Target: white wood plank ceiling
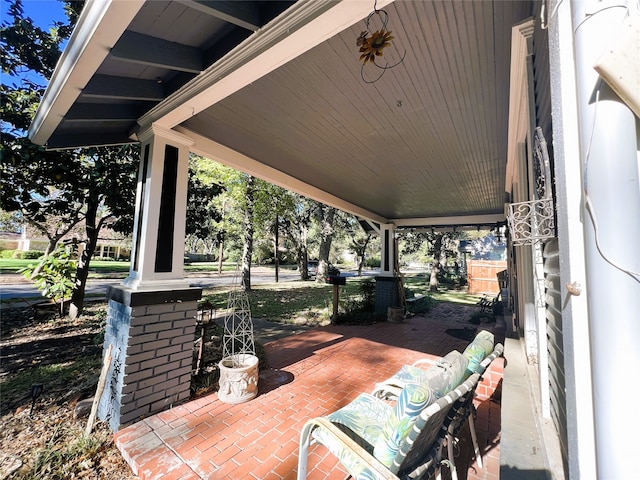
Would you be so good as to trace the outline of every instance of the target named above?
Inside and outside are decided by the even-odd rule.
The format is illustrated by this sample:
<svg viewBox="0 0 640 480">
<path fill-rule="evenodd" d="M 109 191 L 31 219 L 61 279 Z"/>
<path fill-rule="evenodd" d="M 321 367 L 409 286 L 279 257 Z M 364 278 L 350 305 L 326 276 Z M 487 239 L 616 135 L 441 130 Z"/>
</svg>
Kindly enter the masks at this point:
<svg viewBox="0 0 640 480">
<path fill-rule="evenodd" d="M 373 220 L 406 226 L 476 223 L 478 218 L 495 219 L 503 215 L 506 160 L 511 27 L 534 14 L 535 2 L 520 0 L 414 0 L 378 0 L 378 7 L 386 10 L 395 41 L 384 53 L 394 61 L 406 51 L 404 61 L 370 85 L 362 80 L 356 39 L 365 28 L 363 17 L 373 9 L 374 0 L 274 2 L 265 1 L 225 2 L 199 0 L 133 1 L 112 3 L 102 16 L 102 4 L 90 3 L 100 27 L 70 42 L 84 47 L 71 50 L 54 78 L 30 131 L 31 138 L 52 148 L 128 142 L 133 132 L 152 122 L 200 137 L 200 153 L 218 154 L 224 145 L 228 162 L 281 184 L 295 185 L 295 190 Z M 317 34 L 319 44 L 278 61 L 263 71 L 255 58 L 306 26 L 309 37 Z M 256 50 L 246 57 L 245 84 L 216 89 L 233 70 L 214 78 L 213 71 L 237 60 L 246 47 Z M 380 74 L 370 68 L 363 73 L 368 80 Z M 274 31 L 272 43 L 260 43 Z"/>
</svg>

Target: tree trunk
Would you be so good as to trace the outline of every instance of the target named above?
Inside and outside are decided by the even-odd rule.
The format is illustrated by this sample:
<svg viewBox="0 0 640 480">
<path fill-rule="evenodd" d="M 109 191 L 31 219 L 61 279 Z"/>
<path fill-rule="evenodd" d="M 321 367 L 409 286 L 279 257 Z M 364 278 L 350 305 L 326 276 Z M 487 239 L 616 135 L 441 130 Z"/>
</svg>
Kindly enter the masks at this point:
<svg viewBox="0 0 640 480">
<path fill-rule="evenodd" d="M 95 251 L 100 230 L 102 226 L 104 219 L 97 221 L 97 212 L 99 204 L 99 196 L 97 192 L 91 192 L 87 199 L 87 212 L 85 217 L 87 238 L 85 247 L 79 259 L 76 271 L 76 276 L 69 309 L 69 317 L 74 320 L 82 313 L 85 295 L 86 284 L 89 272 L 90 261 Z"/>
<path fill-rule="evenodd" d="M 319 247 L 318 270 L 316 276 L 316 282 L 324 283 L 328 273 L 329 257 L 334 230 L 333 226 L 335 215 L 335 208 L 322 206 L 321 209 L 321 238 Z"/>
<path fill-rule="evenodd" d="M 432 292 L 436 292 L 438 289 L 438 276 L 440 269 L 440 259 L 442 254 L 443 234 L 439 233 L 434 237 L 433 252 L 433 261 L 430 278 L 429 290 Z"/>
<path fill-rule="evenodd" d="M 355 251 L 356 249 L 356 258 L 358 263 L 357 268 L 357 276 L 362 276 L 362 269 L 365 262 L 366 251 L 367 247 L 373 236 L 370 232 L 364 240 L 362 244 L 356 246 Z"/>
<path fill-rule="evenodd" d="M 243 254 L 242 255 L 242 286 L 247 291 L 251 291 L 251 276 L 250 272 L 253 246 L 253 238 L 254 228 L 253 223 L 255 182 L 253 176 L 248 176 L 246 182 L 246 189 L 245 194 L 246 206 L 244 214 Z"/>
<path fill-rule="evenodd" d="M 224 244 L 222 240 L 221 239 L 219 243 L 218 262 L 218 274 L 220 275 L 222 272 L 223 254 L 224 248 Z"/>
<path fill-rule="evenodd" d="M 275 282 L 278 283 L 279 281 L 279 240 L 279 215 L 276 211 L 274 231 L 274 252 L 275 274 Z"/>
</svg>

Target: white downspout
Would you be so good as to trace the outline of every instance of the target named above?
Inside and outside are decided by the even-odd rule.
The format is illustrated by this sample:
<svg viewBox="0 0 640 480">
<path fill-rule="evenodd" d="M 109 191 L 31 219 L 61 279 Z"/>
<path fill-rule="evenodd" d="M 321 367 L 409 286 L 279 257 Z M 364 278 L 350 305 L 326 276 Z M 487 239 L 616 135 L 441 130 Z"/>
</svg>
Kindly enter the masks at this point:
<svg viewBox="0 0 640 480">
<path fill-rule="evenodd" d="M 580 137 L 580 152 L 583 170 L 584 228 L 586 264 L 586 290 L 590 333 L 597 472 L 600 479 L 640 478 L 635 436 L 640 429 L 640 416 L 633 412 L 633 393 L 624 386 L 633 385 L 635 368 L 640 362 L 640 257 L 635 250 L 640 236 L 640 185 L 638 177 L 638 146 L 637 120 L 632 112 L 601 79 L 593 68 L 595 61 L 607 49 L 611 47 L 623 25 L 627 12 L 627 1 L 607 1 L 584 0 L 572 2 L 572 7 Z"/>
</svg>

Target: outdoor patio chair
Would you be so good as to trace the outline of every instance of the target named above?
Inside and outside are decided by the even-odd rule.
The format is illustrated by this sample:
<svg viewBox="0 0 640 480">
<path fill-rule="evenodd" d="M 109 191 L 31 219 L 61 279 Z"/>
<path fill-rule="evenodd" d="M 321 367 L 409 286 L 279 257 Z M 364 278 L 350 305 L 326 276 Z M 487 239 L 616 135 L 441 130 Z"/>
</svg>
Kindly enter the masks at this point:
<svg viewBox="0 0 640 480">
<path fill-rule="evenodd" d="M 312 443 L 322 443 L 341 462 L 355 480 L 429 478 L 440 471 L 442 447 L 447 430 L 445 423 L 450 410 L 458 400 L 473 391 L 479 380 L 479 375 L 475 374 L 433 403 L 436 394 L 426 385 L 409 384 L 402 391 L 394 407 L 385 401 L 368 394 L 362 394 L 349 404 L 328 416 L 311 419 L 304 426 L 301 432 L 299 451 L 298 480 L 306 479 L 308 451 Z"/>
<path fill-rule="evenodd" d="M 493 298 L 489 298 L 486 294 L 475 304 L 481 307 L 481 312 L 483 312 L 491 310 L 500 300 L 500 298 L 501 294 L 499 293 Z"/>
<path fill-rule="evenodd" d="M 419 383 L 425 378 L 427 378 L 437 373 L 439 368 L 446 368 L 452 362 L 449 356 L 453 354 L 452 352 L 446 356 L 439 359 L 422 359 L 418 360 L 411 365 L 405 365 L 396 373 L 391 377 L 375 385 L 372 395 L 379 398 L 384 398 L 392 400 L 397 398 L 403 387 L 410 383 Z M 467 378 L 472 374 L 476 372 L 480 364 L 486 356 L 491 353 L 494 347 L 494 334 L 485 330 L 483 330 L 476 334 L 475 338 L 465 349 L 462 355 L 468 360 L 466 371 L 460 381 Z M 442 390 L 441 394 L 446 393 Z"/>
<path fill-rule="evenodd" d="M 417 361 L 411 366 L 405 365 L 393 376 L 383 382 L 377 384 L 372 393 L 375 397 L 388 400 L 394 400 L 402 389 L 409 384 L 422 382 L 448 363 L 447 355 L 439 360 L 423 359 Z M 452 479 L 457 480 L 453 450 L 456 440 L 456 436 L 466 421 L 468 421 L 474 452 L 478 466 L 482 468 L 482 457 L 480 453 L 474 421 L 475 409 L 473 402 L 475 390 L 452 410 L 446 441 L 448 453 L 448 459 L 451 464 Z M 490 332 L 483 330 L 476 335 L 474 339 L 466 348 L 462 355 L 468 362 L 463 379 L 475 373 L 482 376 L 492 361 L 502 355 L 504 348 L 501 343 L 493 347 L 494 335 Z M 430 365 L 429 370 L 424 370 L 417 365 Z"/>
<path fill-rule="evenodd" d="M 468 421 L 475 457 L 478 468 L 482 468 L 482 457 L 479 447 L 475 427 L 475 421 L 476 411 L 474 403 L 475 391 L 475 388 L 465 396 L 460 398 L 449 412 L 447 418 L 447 432 L 445 438 L 445 442 L 447 446 L 447 458 L 449 465 L 452 480 L 457 480 L 457 470 L 455 464 L 454 447 L 457 442 L 457 436 L 466 421 Z M 484 373 L 493 361 L 503 354 L 504 348 L 502 344 L 497 344 L 493 351 L 480 364 L 476 370 L 477 375 L 481 378 Z"/>
</svg>

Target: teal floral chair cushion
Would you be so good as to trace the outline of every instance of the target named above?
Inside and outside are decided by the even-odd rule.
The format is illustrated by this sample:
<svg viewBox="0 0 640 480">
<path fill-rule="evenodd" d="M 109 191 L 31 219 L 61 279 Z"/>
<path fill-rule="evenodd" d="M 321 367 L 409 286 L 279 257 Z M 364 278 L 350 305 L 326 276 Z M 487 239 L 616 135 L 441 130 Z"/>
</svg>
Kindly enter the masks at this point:
<svg viewBox="0 0 640 480">
<path fill-rule="evenodd" d="M 419 382 L 428 384 L 437 399 L 442 397 L 459 385 L 463 381 L 468 365 L 468 359 L 459 352 L 454 350 L 441 359 L 433 366 L 427 370 L 422 372 Z"/>
<path fill-rule="evenodd" d="M 368 394 L 362 393 L 354 400 L 342 408 L 325 417 L 342 430 L 372 455 L 374 446 L 381 435 L 388 418 L 392 412 L 392 408 L 385 402 Z M 317 427 L 312 434 L 315 439 L 327 447 L 340 461 L 351 475 L 358 480 L 370 480 L 376 477 L 361 461 L 325 430 Z"/>
<path fill-rule="evenodd" d="M 400 385 L 405 385 L 409 383 L 419 383 L 421 378 L 425 375 L 425 370 L 416 366 L 408 365 L 403 365 L 398 372 L 394 374 L 393 378 L 397 381 L 401 382 Z"/>
<path fill-rule="evenodd" d="M 494 334 L 488 331 L 484 330 L 483 330 L 479 332 L 478 332 L 474 339 L 474 340 L 485 339 L 489 340 L 493 346 L 495 340 L 494 338 Z M 487 355 L 490 353 L 488 351 Z"/>
<path fill-rule="evenodd" d="M 401 393 L 397 400 L 395 405 L 385 424 L 381 434 L 374 446 L 373 455 L 385 466 L 390 467 L 400 447 L 414 425 L 417 418 L 424 408 L 431 404 L 436 398 L 432 390 L 425 384 L 409 384 L 403 388 Z"/>
<path fill-rule="evenodd" d="M 432 391 L 425 385 L 409 384 L 403 390 L 394 406 L 368 394 L 360 394 L 353 402 L 325 417 L 339 428 L 387 467 L 391 466 L 399 448 L 413 426 L 420 412 L 436 399 Z M 316 428 L 312 434 L 317 441 L 323 444 L 338 458 L 353 477 L 359 480 L 367 480 L 375 478 L 374 474 L 355 456 L 346 449 L 327 432 L 321 428 Z"/>
<path fill-rule="evenodd" d="M 465 377 L 466 378 L 476 372 L 483 359 L 493 351 L 494 345 L 494 339 L 493 334 L 484 330 L 477 334 L 474 340 L 468 345 L 463 354 L 468 359 L 468 365 Z"/>
</svg>

